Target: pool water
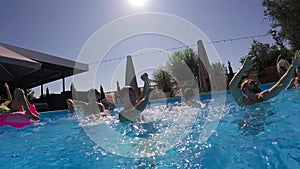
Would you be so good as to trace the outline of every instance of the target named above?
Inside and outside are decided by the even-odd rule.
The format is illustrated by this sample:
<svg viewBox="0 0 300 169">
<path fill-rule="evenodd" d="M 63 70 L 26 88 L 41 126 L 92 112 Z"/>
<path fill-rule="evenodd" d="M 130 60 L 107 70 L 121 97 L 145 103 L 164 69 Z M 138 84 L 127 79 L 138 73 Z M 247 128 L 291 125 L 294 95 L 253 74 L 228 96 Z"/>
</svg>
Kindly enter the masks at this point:
<svg viewBox="0 0 300 169">
<path fill-rule="evenodd" d="M 237 106 L 229 92 L 222 92 L 226 96 L 225 105 L 215 106 L 210 103 L 215 100 L 208 95 L 201 95 L 200 97 L 207 107 L 203 109 L 182 107 L 177 106 L 179 100 L 172 100 L 165 104 L 152 103 L 145 112 L 147 118 L 153 120 L 146 124 L 122 124 L 117 121 L 117 112 L 113 112 L 113 118 L 103 119 L 96 119 L 89 121 L 83 121 L 76 115 L 70 114 L 66 111 L 47 113 L 41 114 L 41 122 L 21 129 L 17 129 L 7 126 L 0 128 L 0 168 L 96 168 L 199 168 L 206 168 L 210 169 L 221 168 L 300 168 L 300 90 L 292 89 L 282 92 L 275 98 L 269 101 L 242 108 Z M 201 141 L 201 134 L 207 132 L 203 126 L 207 120 L 209 111 L 216 112 L 219 122 L 209 138 Z M 112 131 L 120 133 L 120 137 L 112 138 Z M 159 141 L 146 142 L 147 138 L 159 138 Z M 112 148 L 105 147 L 113 144 Z M 109 127 L 105 129 L 104 124 Z M 108 139 L 110 144 L 106 144 Z M 127 150 L 122 152 L 123 148 Z"/>
</svg>

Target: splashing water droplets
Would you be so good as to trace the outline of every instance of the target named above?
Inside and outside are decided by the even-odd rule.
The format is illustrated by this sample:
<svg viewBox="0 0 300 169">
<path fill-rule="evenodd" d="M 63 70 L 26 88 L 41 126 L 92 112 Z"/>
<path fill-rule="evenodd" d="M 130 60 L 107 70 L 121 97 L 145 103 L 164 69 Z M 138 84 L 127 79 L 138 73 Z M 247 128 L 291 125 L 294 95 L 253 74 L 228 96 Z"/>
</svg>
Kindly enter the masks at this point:
<svg viewBox="0 0 300 169">
<path fill-rule="evenodd" d="M 201 109 L 197 107 L 183 106 L 179 106 L 178 104 L 171 105 L 152 105 L 142 113 L 149 122 L 145 123 L 139 123 L 127 124 L 119 123 L 117 117 L 104 117 L 98 116 L 82 117 L 78 111 L 79 122 L 82 127 L 90 133 L 90 136 L 98 136 L 91 139 L 97 144 L 102 144 L 105 142 L 109 143 L 109 151 L 118 154 L 119 151 L 127 151 L 128 154 L 138 157 L 151 157 L 164 154 L 173 147 L 184 144 L 189 144 L 193 142 L 198 142 L 197 137 L 188 134 L 193 130 L 197 129 L 200 133 L 205 131 L 201 126 L 208 117 L 207 114 L 208 109 Z M 109 134 L 104 134 L 108 131 L 112 131 L 121 133 L 121 137 L 117 137 L 117 139 L 113 139 L 116 144 L 111 144 L 111 138 L 116 137 L 113 135 L 109 136 L 114 132 L 109 132 Z M 219 111 L 220 107 L 215 109 L 215 111 Z M 133 152 L 128 152 L 133 150 Z"/>
</svg>

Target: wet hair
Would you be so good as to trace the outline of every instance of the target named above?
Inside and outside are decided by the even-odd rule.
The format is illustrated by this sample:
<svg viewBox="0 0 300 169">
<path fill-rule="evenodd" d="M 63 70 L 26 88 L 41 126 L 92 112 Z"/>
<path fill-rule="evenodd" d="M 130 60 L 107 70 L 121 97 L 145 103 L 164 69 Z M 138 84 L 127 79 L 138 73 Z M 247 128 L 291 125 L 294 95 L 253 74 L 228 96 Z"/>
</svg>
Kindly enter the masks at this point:
<svg viewBox="0 0 300 169">
<path fill-rule="evenodd" d="M 145 80 L 143 79 L 148 78 L 148 75 L 149 74 L 145 73 L 141 75 L 141 79 Z"/>
<path fill-rule="evenodd" d="M 193 97 L 194 97 L 194 93 L 192 89 L 190 88 L 188 88 L 184 90 L 183 96 L 185 99 L 189 99 Z"/>
<path fill-rule="evenodd" d="M 287 60 L 283 59 L 278 60 L 280 61 L 277 60 L 277 66 L 276 64 L 277 69 L 277 73 L 278 72 L 280 76 L 283 76 L 290 66 L 290 64 Z"/>
<path fill-rule="evenodd" d="M 260 88 L 254 89 L 249 89 L 248 87 L 249 81 L 251 84 L 252 81 L 258 84 L 260 83 L 255 80 L 251 79 L 246 79 L 246 80 L 242 82 L 241 87 L 242 92 L 245 93 L 245 88 L 247 87 L 248 90 L 254 93 L 260 93 L 261 91 L 261 89 Z"/>
<path fill-rule="evenodd" d="M 24 90 L 20 88 L 16 88 L 14 91 L 14 97 L 18 100 L 20 100 L 25 94 Z"/>
</svg>

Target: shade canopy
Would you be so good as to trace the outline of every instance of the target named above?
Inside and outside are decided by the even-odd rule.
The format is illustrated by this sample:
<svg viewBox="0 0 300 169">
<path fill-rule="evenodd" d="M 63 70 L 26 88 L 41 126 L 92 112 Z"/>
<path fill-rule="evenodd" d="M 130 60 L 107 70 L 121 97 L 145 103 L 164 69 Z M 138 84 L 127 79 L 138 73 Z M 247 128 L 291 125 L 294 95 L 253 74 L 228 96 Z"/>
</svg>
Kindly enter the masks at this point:
<svg viewBox="0 0 300 169">
<path fill-rule="evenodd" d="M 23 77 L 41 68 L 41 64 L 35 61 L 23 56 L 8 49 L 0 45 L 0 80 L 3 81 L 11 82 L 20 80 Z"/>
<path fill-rule="evenodd" d="M 65 59 L 55 56 L 31 50 L 23 48 L 2 43 L 0 43 L 0 81 L 5 82 L 9 82 L 11 85 L 25 89 L 31 88 L 47 83 L 67 77 L 80 73 L 88 71 L 88 65 Z"/>
</svg>

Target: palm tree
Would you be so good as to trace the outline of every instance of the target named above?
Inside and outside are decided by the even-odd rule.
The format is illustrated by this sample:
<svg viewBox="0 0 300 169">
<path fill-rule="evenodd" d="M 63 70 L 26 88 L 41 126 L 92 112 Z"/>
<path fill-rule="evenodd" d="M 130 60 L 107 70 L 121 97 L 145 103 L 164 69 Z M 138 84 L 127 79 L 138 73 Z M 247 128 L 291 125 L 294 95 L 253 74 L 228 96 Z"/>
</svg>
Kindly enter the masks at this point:
<svg viewBox="0 0 300 169">
<path fill-rule="evenodd" d="M 159 88 L 164 92 L 171 92 L 172 90 L 172 80 L 173 80 L 170 74 L 165 71 L 166 70 L 159 69 L 159 70 L 154 72 L 153 75 L 154 80 L 155 80 L 158 85 Z"/>
</svg>

